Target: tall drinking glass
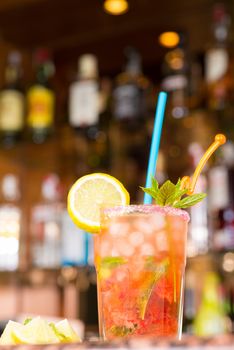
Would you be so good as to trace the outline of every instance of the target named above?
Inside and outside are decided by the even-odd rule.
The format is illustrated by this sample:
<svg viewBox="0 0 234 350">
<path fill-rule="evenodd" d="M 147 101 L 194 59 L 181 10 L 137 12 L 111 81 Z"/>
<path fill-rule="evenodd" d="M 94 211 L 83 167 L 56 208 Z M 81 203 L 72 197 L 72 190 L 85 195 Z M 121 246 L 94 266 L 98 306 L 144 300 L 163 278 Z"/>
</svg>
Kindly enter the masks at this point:
<svg viewBox="0 0 234 350">
<path fill-rule="evenodd" d="M 189 217 L 186 211 L 169 207 L 162 207 L 155 205 L 131 205 L 123 207 L 105 208 L 101 210 L 101 233 L 95 236 L 95 265 L 97 273 L 99 324 L 100 334 L 103 339 L 111 339 L 136 335 L 161 336 L 175 336 L 180 337 L 182 324 L 183 298 L 183 282 L 186 260 L 186 249 L 187 229 Z"/>
</svg>

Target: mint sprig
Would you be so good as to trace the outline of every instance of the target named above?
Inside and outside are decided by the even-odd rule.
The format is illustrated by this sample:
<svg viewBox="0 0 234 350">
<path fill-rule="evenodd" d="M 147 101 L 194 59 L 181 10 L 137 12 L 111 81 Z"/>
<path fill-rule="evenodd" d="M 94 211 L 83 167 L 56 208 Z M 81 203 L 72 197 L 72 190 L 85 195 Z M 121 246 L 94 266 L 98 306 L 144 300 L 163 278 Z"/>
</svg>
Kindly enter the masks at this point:
<svg viewBox="0 0 234 350">
<path fill-rule="evenodd" d="M 160 187 L 157 181 L 153 176 L 151 180 L 152 187 L 148 188 L 140 187 L 144 192 L 148 194 L 154 199 L 156 204 L 162 206 L 171 206 L 176 208 L 180 208 L 184 209 L 192 206 L 196 204 L 202 200 L 206 197 L 206 193 L 191 194 L 193 195 L 186 195 L 187 189 L 181 189 L 181 180 L 179 179 L 175 185 L 169 179 L 163 184 Z M 186 196 L 183 198 L 181 197 Z"/>
</svg>

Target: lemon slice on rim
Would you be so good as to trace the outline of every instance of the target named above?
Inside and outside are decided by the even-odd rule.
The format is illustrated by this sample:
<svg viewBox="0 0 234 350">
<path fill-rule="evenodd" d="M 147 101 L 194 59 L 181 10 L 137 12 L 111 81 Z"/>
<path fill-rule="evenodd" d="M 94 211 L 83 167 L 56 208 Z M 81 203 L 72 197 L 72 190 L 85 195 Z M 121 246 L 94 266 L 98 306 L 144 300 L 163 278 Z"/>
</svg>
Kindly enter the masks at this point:
<svg viewBox="0 0 234 350">
<path fill-rule="evenodd" d="M 76 181 L 69 191 L 67 204 L 68 208 L 68 212 L 75 224 L 82 229 L 92 233 L 97 233 L 100 229 L 100 207 L 105 205 L 109 206 L 124 205 L 128 205 L 130 201 L 129 194 L 120 181 L 110 175 L 102 173 L 94 173 L 82 177 Z"/>
</svg>

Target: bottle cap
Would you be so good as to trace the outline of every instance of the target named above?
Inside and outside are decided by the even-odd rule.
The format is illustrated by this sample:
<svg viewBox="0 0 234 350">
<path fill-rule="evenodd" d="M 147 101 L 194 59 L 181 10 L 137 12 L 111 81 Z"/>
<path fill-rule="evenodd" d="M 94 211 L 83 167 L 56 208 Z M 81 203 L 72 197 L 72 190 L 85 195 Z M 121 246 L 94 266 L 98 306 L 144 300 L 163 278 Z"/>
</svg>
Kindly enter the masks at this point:
<svg viewBox="0 0 234 350">
<path fill-rule="evenodd" d="M 224 4 L 220 2 L 221 3 L 216 3 L 213 8 L 213 19 L 215 22 L 219 22 L 224 20 L 227 16 L 227 13 L 226 8 Z"/>
<path fill-rule="evenodd" d="M 13 174 L 7 174 L 3 177 L 2 182 L 2 193 L 5 199 L 11 201 L 15 201 L 19 199 L 20 198 L 19 183 L 19 177 Z"/>
<path fill-rule="evenodd" d="M 214 34 L 217 41 L 223 42 L 228 39 L 229 31 L 231 23 L 231 18 L 228 12 L 227 11 L 225 4 L 221 3 L 218 3 L 214 5 L 213 12 L 213 18 Z"/>
<path fill-rule="evenodd" d="M 42 64 L 46 62 L 51 60 L 51 56 L 50 51 L 46 48 L 37 48 L 33 53 L 33 59 L 36 64 Z"/>
<path fill-rule="evenodd" d="M 78 74 L 79 78 L 84 79 L 93 78 L 97 78 L 98 76 L 98 64 L 96 56 L 91 54 L 85 54 L 81 56 L 80 57 L 78 61 Z"/>
</svg>

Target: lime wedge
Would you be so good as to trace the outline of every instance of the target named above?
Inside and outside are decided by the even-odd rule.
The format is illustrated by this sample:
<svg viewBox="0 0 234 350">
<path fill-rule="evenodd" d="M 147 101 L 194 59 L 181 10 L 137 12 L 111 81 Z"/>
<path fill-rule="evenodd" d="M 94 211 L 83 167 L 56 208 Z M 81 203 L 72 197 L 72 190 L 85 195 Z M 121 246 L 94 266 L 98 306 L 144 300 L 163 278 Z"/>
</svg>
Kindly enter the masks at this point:
<svg viewBox="0 0 234 350">
<path fill-rule="evenodd" d="M 59 343 L 59 339 L 47 322 L 39 317 L 36 317 L 24 326 L 15 328 L 12 331 L 12 335 L 14 339 L 16 339 L 17 343 L 26 344 L 48 344 Z"/>
<path fill-rule="evenodd" d="M 50 326 L 53 330 L 56 335 L 62 343 L 71 342 L 80 342 L 81 340 L 70 324 L 67 319 L 65 319 L 55 324 L 51 323 Z"/>
<path fill-rule="evenodd" d="M 16 329 L 20 331 L 23 327 L 23 325 L 17 322 L 16 322 L 10 320 L 7 324 L 0 338 L 0 345 L 14 345 L 19 343 L 15 337 L 14 338 L 13 331 L 16 330 Z"/>
</svg>

